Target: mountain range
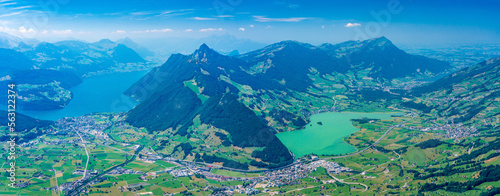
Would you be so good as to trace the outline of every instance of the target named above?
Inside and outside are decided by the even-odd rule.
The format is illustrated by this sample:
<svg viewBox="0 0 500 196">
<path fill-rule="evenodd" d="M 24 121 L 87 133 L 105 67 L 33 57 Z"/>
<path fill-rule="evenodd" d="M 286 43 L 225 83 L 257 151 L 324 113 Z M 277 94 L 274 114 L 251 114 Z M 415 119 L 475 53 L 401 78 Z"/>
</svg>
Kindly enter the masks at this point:
<svg viewBox="0 0 500 196">
<path fill-rule="evenodd" d="M 134 71 L 148 69 L 155 64 L 146 60 L 133 50 L 125 45 L 126 44 L 141 50 L 141 46 L 129 39 L 122 40 L 124 44 L 117 43 L 108 39 L 104 39 L 94 43 L 88 43 L 80 41 L 70 40 L 53 43 L 41 42 L 30 39 L 22 39 L 12 35 L 1 33 L 0 38 L 0 77 L 1 89 L 5 89 L 4 91 L 0 92 L 0 100 L 4 100 L 5 104 L 7 98 L 6 91 L 6 84 L 13 82 L 17 84 L 18 96 L 18 108 L 25 110 L 49 110 L 60 109 L 66 106 L 72 100 L 72 94 L 69 89 L 81 83 L 83 77 L 108 73 Z M 143 48 L 142 52 L 147 51 Z"/>
<path fill-rule="evenodd" d="M 38 68 L 64 70 L 71 71 L 82 76 L 88 76 L 98 74 L 102 72 L 107 72 L 119 69 L 129 64 L 135 68 L 145 67 L 142 69 L 147 69 L 146 61 L 133 50 L 122 44 L 118 44 L 107 39 L 106 39 L 93 43 L 87 43 L 79 41 L 64 41 L 53 43 L 42 42 L 30 49 L 26 50 L 27 49 L 22 50 L 22 53 L 34 62 Z"/>
<path fill-rule="evenodd" d="M 239 155 L 246 157 L 246 164 L 256 167 L 278 167 L 292 162 L 292 157 L 286 148 L 276 137 L 274 133 L 302 128 L 306 125 L 308 114 L 315 111 L 330 108 L 337 102 L 333 98 L 348 89 L 356 87 L 356 75 L 367 74 L 381 80 L 389 80 L 402 77 L 414 77 L 420 74 L 430 73 L 437 74 L 449 68 L 449 64 L 424 57 L 411 55 L 400 50 L 384 37 L 359 42 L 355 45 L 347 43 L 317 47 L 309 44 L 293 41 L 284 41 L 267 46 L 261 49 L 237 56 L 229 56 L 223 55 L 203 44 L 191 55 L 174 54 L 161 66 L 155 68 L 128 89 L 125 94 L 142 102 L 127 114 L 126 121 L 135 127 L 145 127 L 151 134 L 164 135 L 177 135 L 197 140 L 180 143 L 173 149 L 156 149 L 170 155 L 201 161 L 220 160 L 227 164 L 231 164 L 238 159 L 232 159 L 217 151 L 206 149 L 205 145 L 213 142 L 214 138 L 232 148 L 254 148 Z M 159 146 L 176 141 L 163 137 L 159 137 Z M 414 69 L 399 73 L 407 66 L 419 67 L 422 71 Z M 371 55 L 373 58 L 363 58 L 356 53 Z M 347 54 L 351 54 L 350 61 L 346 61 Z M 397 76 L 389 75 L 393 72 L 398 72 Z M 207 134 L 211 130 L 218 134 Z M 245 164 L 237 167 L 246 168 Z M 420 67 L 420 63 L 427 63 Z M 374 58 L 380 56 L 385 58 Z"/>
<path fill-rule="evenodd" d="M 468 123 L 479 120 L 489 123 L 496 122 L 500 113 L 498 101 L 498 75 L 500 58 L 492 59 L 464 69 L 435 81 L 413 89 L 396 93 L 381 88 L 402 81 L 412 81 L 418 78 L 430 78 L 451 69 L 448 63 L 421 56 L 409 54 L 401 50 L 384 37 L 360 41 L 350 41 L 337 44 L 323 44 L 318 46 L 294 41 L 283 41 L 243 54 L 224 55 L 204 44 L 191 54 L 172 54 L 163 65 L 152 68 L 150 72 L 123 93 L 141 102 L 125 115 L 125 121 L 135 127 L 144 128 L 155 137 L 155 151 L 176 158 L 217 164 L 240 169 L 273 168 L 289 164 L 293 161 L 293 155 L 274 134 L 281 132 L 302 129 L 308 123 L 310 115 L 319 112 L 345 110 L 359 110 L 363 108 L 384 108 L 394 104 L 453 119 L 457 122 Z M 42 42 L 33 47 L 20 41 L 16 49 L 0 49 L 0 55 L 11 62 L 22 63 L 18 66 L 12 66 L 8 63 L 1 64 L 9 77 L 4 79 L 3 83 L 14 80 L 29 84 L 22 87 L 21 99 L 38 92 L 40 97 L 44 94 L 52 94 L 46 88 L 61 92 L 67 96 L 52 96 L 55 105 L 64 106 L 72 96 L 68 89 L 82 82 L 78 74 L 84 76 L 108 65 L 145 63 L 144 57 L 149 57 L 149 51 L 127 38 L 116 42 L 105 39 L 94 43 L 75 41 L 64 41 L 51 44 Z M 32 102 L 33 107 L 37 106 L 43 109 L 56 108 L 42 99 L 45 103 Z M 58 70 L 33 69 L 38 67 Z M 134 50 L 142 50 L 141 54 Z"/>
<path fill-rule="evenodd" d="M 378 38 L 361 41 L 349 41 L 338 44 L 322 44 L 319 47 L 328 53 L 331 57 L 338 58 L 344 66 L 350 67 L 344 71 L 350 70 L 357 71 L 368 70 L 367 76 L 374 78 L 388 79 L 401 78 L 423 74 L 433 74 L 440 73 L 450 68 L 449 63 L 444 62 L 422 56 L 409 54 L 398 48 L 389 40 L 385 37 Z"/>
</svg>

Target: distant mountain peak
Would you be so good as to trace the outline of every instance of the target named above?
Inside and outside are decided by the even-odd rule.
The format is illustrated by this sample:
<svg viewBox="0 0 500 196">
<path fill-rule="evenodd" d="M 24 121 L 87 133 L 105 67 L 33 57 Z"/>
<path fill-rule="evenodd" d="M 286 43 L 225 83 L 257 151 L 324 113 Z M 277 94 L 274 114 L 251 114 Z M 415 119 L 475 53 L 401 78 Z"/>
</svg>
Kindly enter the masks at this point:
<svg viewBox="0 0 500 196">
<path fill-rule="evenodd" d="M 315 49 L 316 47 L 312 45 L 305 43 L 293 40 L 286 40 L 284 41 L 279 42 L 266 46 L 267 47 L 263 48 L 263 51 L 266 51 L 266 53 L 270 53 L 280 51 L 285 48 L 299 48 L 301 47 L 311 49 Z"/>
<path fill-rule="evenodd" d="M 125 41 L 129 41 L 133 42 L 133 40 L 131 38 L 127 37 L 126 37 L 122 40 Z"/>
<path fill-rule="evenodd" d="M 97 42 L 95 43 L 115 43 L 109 39 L 102 39 Z"/>
<path fill-rule="evenodd" d="M 382 47 L 382 49 L 386 48 L 387 47 L 396 47 L 391 41 L 384 36 L 379 37 L 375 38 L 374 38 L 363 41 L 362 40 L 362 44 L 364 41 L 364 44 L 368 44 L 373 47 Z"/>
<path fill-rule="evenodd" d="M 318 47 L 327 52 L 331 57 L 339 59 L 343 62 L 344 65 L 349 66 L 357 70 L 366 70 L 370 69 L 368 76 L 374 78 L 383 78 L 391 80 L 391 79 L 416 75 L 421 74 L 420 72 L 428 72 L 436 74 L 448 69 L 450 64 L 421 56 L 409 54 L 395 46 L 390 40 L 383 36 L 379 37 L 360 41 L 348 41 L 336 44 L 323 44 Z"/>
<path fill-rule="evenodd" d="M 385 41 L 391 41 L 389 39 L 384 36 L 379 36 L 381 37 L 378 37 L 370 39 L 370 40 Z"/>
<path fill-rule="evenodd" d="M 277 43 L 278 44 L 299 44 L 300 42 L 293 40 L 286 40 L 282 41 Z"/>
<path fill-rule="evenodd" d="M 210 58 L 216 56 L 220 55 L 219 53 L 214 50 L 210 48 L 204 43 L 191 55 L 191 56 L 193 60 L 194 60 L 197 62 L 208 63 Z"/>
<path fill-rule="evenodd" d="M 117 43 L 114 42 L 108 39 L 101 39 L 100 41 L 93 43 L 93 45 L 103 48 L 104 48 L 108 49 L 113 48 L 117 46 Z"/>
<path fill-rule="evenodd" d="M 213 50 L 211 49 L 204 43 L 201 45 L 200 46 L 198 50 L 201 51 L 206 51 Z"/>
<path fill-rule="evenodd" d="M 145 58 L 149 56 L 154 56 L 154 52 L 153 52 L 146 48 L 140 45 L 127 36 L 126 38 L 117 40 L 116 43 L 125 45 L 126 46 L 129 48 L 133 49 L 136 52 L 143 58 Z"/>
<path fill-rule="evenodd" d="M 292 40 L 284 40 L 286 41 L 282 41 L 271 45 L 272 47 L 272 45 L 279 46 L 303 46 L 307 44 L 298 41 Z"/>
</svg>

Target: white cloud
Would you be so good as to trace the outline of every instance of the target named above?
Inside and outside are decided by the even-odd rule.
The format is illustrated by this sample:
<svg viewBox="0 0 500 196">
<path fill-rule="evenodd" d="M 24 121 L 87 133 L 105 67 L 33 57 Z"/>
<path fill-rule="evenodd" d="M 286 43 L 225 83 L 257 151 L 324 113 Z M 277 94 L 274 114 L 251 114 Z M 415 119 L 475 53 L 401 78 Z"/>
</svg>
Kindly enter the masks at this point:
<svg viewBox="0 0 500 196">
<path fill-rule="evenodd" d="M 158 33 L 171 32 L 174 30 L 170 29 L 166 28 L 168 29 L 155 29 L 151 30 L 139 31 L 134 31 L 131 33 Z"/>
<path fill-rule="evenodd" d="M 350 28 L 360 26 L 362 25 L 359 23 L 348 23 L 344 26 Z"/>
<path fill-rule="evenodd" d="M 168 29 L 161 29 L 158 30 L 156 29 L 150 31 L 154 33 L 157 32 L 171 32 L 174 30 L 170 29 L 166 28 Z"/>
<path fill-rule="evenodd" d="M 61 31 L 57 30 L 53 30 L 52 33 L 55 34 L 71 34 L 72 32 L 72 30 L 59 30 Z"/>
<path fill-rule="evenodd" d="M 202 32 L 206 32 L 219 31 L 223 31 L 223 28 L 217 28 L 219 29 L 212 28 L 208 28 L 206 29 L 201 29 L 198 31 Z"/>
<path fill-rule="evenodd" d="M 322 25 L 321 28 L 324 29 L 325 27 L 325 25 Z"/>
<path fill-rule="evenodd" d="M 184 32 L 192 32 L 194 30 L 192 29 L 188 29 L 184 30 Z"/>
<path fill-rule="evenodd" d="M 27 9 L 35 7 L 33 6 L 19 6 L 21 7 L 16 7 L 10 8 L 11 11 L 16 10 L 26 10 Z"/>
<path fill-rule="evenodd" d="M 218 20 L 216 18 L 212 18 L 200 17 L 194 17 L 190 19 L 205 21 L 212 20 Z"/>
<path fill-rule="evenodd" d="M 241 31 L 245 31 L 245 28 L 240 28 L 237 30 Z"/>
<path fill-rule="evenodd" d="M 215 17 L 224 18 L 232 18 L 235 16 L 231 15 L 219 15 Z"/>
<path fill-rule="evenodd" d="M 157 14 L 157 12 L 149 11 L 140 11 L 138 12 L 132 12 L 129 14 L 133 15 L 138 16 L 150 15 Z"/>
<path fill-rule="evenodd" d="M 15 2 L 4 1 L 0 3 L 2 4 L 0 6 L 5 7 L 3 6 L 16 5 L 18 4 Z"/>
<path fill-rule="evenodd" d="M 281 18 L 269 18 L 261 16 L 253 16 L 255 20 L 255 21 L 262 22 L 298 22 L 309 19 L 311 18 L 303 17 L 299 17 Z"/>
<path fill-rule="evenodd" d="M 118 30 L 114 32 L 113 33 L 119 34 L 123 34 L 127 32 L 123 30 Z"/>
<path fill-rule="evenodd" d="M 17 11 L 19 12 L 14 12 L 0 15 L 0 17 L 4 17 L 13 16 L 19 15 L 25 12 L 26 11 Z"/>
<path fill-rule="evenodd" d="M 24 33 L 22 34 L 27 33 L 35 33 L 35 31 L 31 28 L 28 29 L 23 26 L 20 26 L 18 32 L 20 33 Z"/>
<path fill-rule="evenodd" d="M 248 25 L 252 28 L 254 28 L 254 25 Z"/>
</svg>

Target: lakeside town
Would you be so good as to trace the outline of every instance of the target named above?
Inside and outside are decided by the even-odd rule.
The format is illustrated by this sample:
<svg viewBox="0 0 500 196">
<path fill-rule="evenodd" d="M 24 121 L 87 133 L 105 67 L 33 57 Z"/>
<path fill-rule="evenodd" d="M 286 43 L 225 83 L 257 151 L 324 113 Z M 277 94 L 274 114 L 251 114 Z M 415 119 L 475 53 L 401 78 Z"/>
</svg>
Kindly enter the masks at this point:
<svg viewBox="0 0 500 196">
<path fill-rule="evenodd" d="M 124 168 L 119 166 L 109 171 L 105 171 L 97 169 L 86 170 L 84 166 L 77 166 L 76 170 L 71 173 L 74 175 L 84 175 L 79 180 L 63 183 L 48 189 L 63 192 L 68 192 L 77 189 L 84 190 L 86 186 L 94 185 L 102 182 L 107 179 L 106 175 L 141 174 L 140 178 L 146 182 L 154 178 L 163 173 L 167 173 L 175 177 L 187 177 L 196 175 L 200 175 L 205 178 L 217 181 L 239 181 L 246 182 L 245 185 L 214 187 L 207 186 L 205 189 L 211 189 L 224 192 L 227 194 L 234 192 L 251 195 L 261 192 L 256 188 L 264 188 L 265 192 L 267 188 L 298 184 L 300 184 L 299 180 L 306 177 L 319 167 L 325 168 L 328 173 L 337 174 L 352 171 L 352 169 L 341 166 L 337 163 L 318 159 L 318 157 L 314 156 L 299 159 L 289 166 L 274 170 L 264 170 L 255 177 L 237 177 L 217 174 L 210 171 L 213 169 L 231 169 L 212 164 L 205 164 L 182 160 L 171 157 L 164 157 L 155 153 L 148 148 L 140 148 L 140 146 L 127 143 L 119 143 L 111 139 L 105 131 L 112 123 L 105 121 L 96 122 L 97 116 L 87 115 L 82 117 L 66 118 L 57 121 L 54 129 L 50 129 L 50 134 L 57 135 L 64 134 L 73 139 L 61 139 L 45 140 L 38 138 L 29 142 L 20 145 L 24 148 L 35 148 L 38 144 L 43 143 L 47 145 L 57 145 L 78 146 L 83 147 L 82 140 L 87 145 L 99 138 L 101 145 L 116 149 L 109 145 L 116 144 L 124 146 L 130 150 L 134 150 L 138 156 L 133 158 L 148 163 L 153 163 L 160 160 L 173 164 L 176 167 L 171 167 L 161 170 L 147 173 Z M 134 183 L 122 188 L 130 189 L 136 186 Z M 16 185 L 19 187 L 30 185 L 25 183 Z M 132 153 L 118 149 L 127 154 L 132 155 Z M 82 139 L 80 139 L 78 133 L 80 133 Z"/>
</svg>

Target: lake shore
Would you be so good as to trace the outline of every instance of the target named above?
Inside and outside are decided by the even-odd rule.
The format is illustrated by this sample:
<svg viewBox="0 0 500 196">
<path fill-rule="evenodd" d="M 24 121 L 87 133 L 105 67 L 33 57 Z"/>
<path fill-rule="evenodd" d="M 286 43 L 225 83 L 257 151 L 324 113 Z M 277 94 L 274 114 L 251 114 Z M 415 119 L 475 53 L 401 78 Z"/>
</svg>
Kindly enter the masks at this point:
<svg viewBox="0 0 500 196">
<path fill-rule="evenodd" d="M 276 135 L 287 148 L 294 153 L 296 159 L 305 155 L 314 153 L 319 155 L 324 154 L 332 155 L 333 154 L 340 154 L 351 153 L 356 151 L 355 147 L 345 142 L 343 139 L 344 138 L 359 130 L 352 125 L 351 119 L 369 118 L 385 120 L 390 119 L 392 115 L 401 114 L 397 112 L 383 113 L 342 112 L 338 113 L 329 112 L 325 113 L 314 114 L 310 118 L 310 123 L 306 125 L 306 128 L 298 131 L 286 132 L 280 133 Z M 321 126 L 318 122 L 321 122 Z"/>
</svg>

